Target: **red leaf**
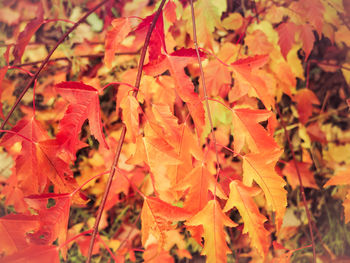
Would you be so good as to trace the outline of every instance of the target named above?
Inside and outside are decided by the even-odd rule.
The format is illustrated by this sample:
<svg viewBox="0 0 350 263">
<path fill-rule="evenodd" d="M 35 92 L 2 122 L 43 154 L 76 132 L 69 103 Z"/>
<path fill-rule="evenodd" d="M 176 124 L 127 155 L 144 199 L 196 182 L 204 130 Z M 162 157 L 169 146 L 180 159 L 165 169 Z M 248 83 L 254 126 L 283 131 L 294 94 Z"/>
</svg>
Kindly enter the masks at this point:
<svg viewBox="0 0 350 263">
<path fill-rule="evenodd" d="M 279 39 L 278 43 L 279 43 L 281 49 L 282 55 L 286 58 L 295 41 L 295 35 L 297 30 L 297 26 L 294 23 L 290 22 L 285 22 L 278 26 L 277 31 L 279 35 Z"/>
<path fill-rule="evenodd" d="M 32 245 L 32 246 L 25 248 L 22 250 L 16 253 L 6 257 L 0 259 L 0 263 L 48 263 L 46 262 L 55 263 L 59 263 L 60 261 L 58 248 L 57 246 L 39 245 Z"/>
<path fill-rule="evenodd" d="M 166 53 L 165 38 L 164 32 L 163 13 L 161 12 L 151 36 L 149 44 L 149 57 L 150 61 L 158 59 L 162 52 L 162 48 L 165 53 Z M 153 14 L 149 16 L 143 19 L 143 20 L 135 31 L 136 35 L 141 34 L 145 34 L 148 30 L 151 24 L 155 14 Z"/>
<path fill-rule="evenodd" d="M 70 102 L 70 108 L 67 109 L 65 116 L 60 123 L 60 133 L 57 135 L 62 145 L 64 140 L 76 140 L 80 131 L 81 126 L 86 119 L 88 119 L 91 133 L 99 142 L 102 147 L 108 149 L 108 146 L 105 140 L 102 129 L 101 117 L 98 93 L 98 90 L 81 82 L 62 82 L 56 85 L 57 90 L 60 95 Z M 71 147 L 67 147 L 67 150 L 74 155 L 75 153 Z M 72 147 L 76 147 L 77 143 L 75 142 Z M 66 142 L 71 145 L 72 143 Z"/>
<path fill-rule="evenodd" d="M 35 195 L 27 197 L 25 199 L 29 206 L 37 211 L 40 219 L 40 228 L 36 233 L 30 234 L 31 242 L 40 245 L 51 245 L 57 238 L 59 245 L 63 244 L 66 240 L 68 223 L 69 213 L 71 202 L 72 195 L 68 194 L 44 194 L 40 195 Z M 53 207 L 47 208 L 49 204 L 49 200 L 54 200 L 55 203 Z M 64 258 L 66 254 L 66 249 L 64 246 L 61 251 Z"/>
<path fill-rule="evenodd" d="M 0 253 L 6 255 L 10 255 L 14 253 L 22 250 L 26 248 L 29 244 L 27 234 L 32 231 L 36 231 L 39 227 L 39 216 L 24 215 L 20 214 L 13 215 L 15 214 L 11 214 L 0 218 Z"/>
<path fill-rule="evenodd" d="M 31 38 L 44 22 L 43 13 L 43 9 L 40 3 L 38 10 L 37 11 L 37 17 L 28 23 L 23 31 L 19 34 L 17 42 L 13 51 L 14 58 L 15 58 L 13 63 L 16 64 L 20 63 L 26 46 L 27 46 Z"/>
<path fill-rule="evenodd" d="M 313 47 L 315 40 L 314 34 L 312 29 L 310 25 L 308 24 L 306 24 L 301 26 L 300 37 L 301 40 L 303 45 L 303 49 L 305 53 L 305 61 L 307 60 L 313 48 Z"/>
</svg>

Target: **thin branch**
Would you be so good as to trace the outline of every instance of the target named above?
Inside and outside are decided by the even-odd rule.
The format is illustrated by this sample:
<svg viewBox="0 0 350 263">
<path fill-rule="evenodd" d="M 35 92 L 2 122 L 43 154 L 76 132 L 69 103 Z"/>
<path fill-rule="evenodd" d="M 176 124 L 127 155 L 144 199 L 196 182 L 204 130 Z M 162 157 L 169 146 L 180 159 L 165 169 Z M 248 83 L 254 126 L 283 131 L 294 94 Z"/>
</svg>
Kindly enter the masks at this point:
<svg viewBox="0 0 350 263">
<path fill-rule="evenodd" d="M 94 226 L 89 248 L 87 260 L 87 263 L 90 263 L 91 261 L 92 252 L 95 240 L 98 232 L 98 228 L 102 215 L 103 211 L 111 186 L 117 167 L 123 143 L 124 143 L 126 131 L 126 127 L 124 124 L 123 126 L 117 147 L 115 156 L 111 168 L 108 179 L 99 209 L 97 214 L 96 219 Z M 154 16 L 151 24 L 148 30 L 145 40 L 144 45 L 141 51 L 140 59 L 139 64 L 138 71 L 135 83 L 135 88 L 133 92 L 133 95 L 136 99 L 141 81 L 143 67 L 146 55 L 146 53 L 150 40 L 151 36 L 166 0 L 162 0 L 160 5 Z"/>
<path fill-rule="evenodd" d="M 218 178 L 220 167 L 219 157 L 218 152 L 215 134 L 211 113 L 209 105 L 207 92 L 206 85 L 204 77 L 204 73 L 203 69 L 200 55 L 198 46 L 196 30 L 195 14 L 194 13 L 193 0 L 190 0 L 193 31 L 193 38 L 197 56 L 200 72 L 201 79 L 202 83 L 205 102 L 206 107 L 208 115 L 208 117 L 211 129 L 211 133 L 215 150 L 216 156 L 216 160 L 217 164 L 216 169 L 217 173 L 216 176 L 216 180 L 218 180 Z M 214 194 L 214 199 L 216 195 L 216 189 L 215 187 Z"/>
<path fill-rule="evenodd" d="M 316 250 L 314 237 L 313 232 L 313 222 L 312 220 L 310 211 L 308 207 L 303 184 L 300 171 L 299 168 L 293 148 L 286 125 L 283 119 L 278 105 L 276 103 L 276 109 L 280 118 L 280 122 L 284 130 L 286 139 L 287 139 L 288 145 L 291 151 L 294 164 L 297 174 L 299 182 L 301 195 L 305 209 L 308 220 L 308 225 L 311 238 L 313 254 L 313 262 L 316 263 Z"/>
<path fill-rule="evenodd" d="M 5 124 L 6 124 L 25 94 L 35 81 L 42 70 L 49 61 L 50 58 L 59 45 L 67 38 L 69 34 L 75 30 L 81 23 L 85 21 L 87 17 L 110 0 L 104 0 L 90 10 L 69 29 L 57 42 L 56 44 L 50 52 L 42 63 L 40 67 L 28 83 L 19 96 L 16 101 L 7 115 L 0 128 L 0 129 L 4 129 Z M 3 133 L 0 134 L 1 136 Z"/>
<path fill-rule="evenodd" d="M 89 54 L 85 55 L 75 56 L 73 57 L 82 58 L 97 58 L 104 57 L 105 54 L 104 53 L 101 53 L 97 54 Z M 43 60 L 39 60 L 41 61 L 37 61 L 20 64 L 13 65 L 13 67 L 19 67 L 30 66 L 38 64 L 43 62 Z M 135 55 L 139 53 L 139 51 L 134 51 L 136 52 L 125 52 L 115 53 L 115 55 Z M 52 59 L 48 61 L 48 63 L 53 62 L 55 62 L 61 60 L 70 60 L 70 58 L 68 57 L 61 57 L 53 59 Z"/>
</svg>

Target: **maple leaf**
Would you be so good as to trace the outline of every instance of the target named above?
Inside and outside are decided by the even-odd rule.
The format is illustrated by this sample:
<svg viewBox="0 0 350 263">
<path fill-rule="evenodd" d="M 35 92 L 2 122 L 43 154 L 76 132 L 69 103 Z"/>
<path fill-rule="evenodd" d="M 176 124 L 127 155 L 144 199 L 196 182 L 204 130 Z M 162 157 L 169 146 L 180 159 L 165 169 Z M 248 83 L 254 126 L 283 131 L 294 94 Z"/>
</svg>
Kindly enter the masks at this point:
<svg viewBox="0 0 350 263">
<path fill-rule="evenodd" d="M 303 45 L 303 49 L 305 53 L 305 61 L 307 60 L 313 48 L 313 47 L 315 40 L 314 34 L 310 25 L 309 24 L 305 24 L 305 25 L 300 26 L 300 34 L 299 38 L 301 39 Z"/>
<path fill-rule="evenodd" d="M 17 154 L 15 162 L 15 173 L 12 175 L 16 178 L 11 181 L 13 189 L 8 189 L 9 192 L 18 190 L 22 193 L 18 196 L 38 194 L 43 193 L 48 184 L 48 178 L 60 192 L 70 192 L 74 190 L 77 185 L 76 184 L 68 164 L 57 155 L 58 147 L 55 140 L 49 140 L 45 130 L 42 127 L 39 122 L 32 118 L 30 119 L 23 119 L 11 130 L 17 134 L 10 133 L 5 135 L 2 139 L 2 143 L 5 147 L 9 148 L 17 142 L 21 142 L 21 151 Z M 12 202 L 16 202 L 18 205 L 18 201 L 12 200 Z"/>
<path fill-rule="evenodd" d="M 303 186 L 317 189 L 319 188 L 316 183 L 315 181 L 313 172 L 310 171 L 310 168 L 311 164 L 310 163 L 302 162 L 297 162 L 299 172 L 302 179 Z M 294 162 L 291 161 L 287 163 L 282 172 L 286 176 L 289 183 L 293 189 L 300 185 L 297 172 L 295 166 Z"/>
<path fill-rule="evenodd" d="M 197 226 L 202 225 L 204 232 L 204 247 L 201 254 L 207 256 L 207 262 L 218 262 L 227 263 L 226 254 L 231 253 L 231 251 L 228 247 L 225 240 L 225 235 L 224 226 L 233 227 L 237 226 L 237 224 L 231 221 L 223 212 L 217 200 L 210 200 L 202 210 L 188 220 L 184 223 L 188 226 Z"/>
<path fill-rule="evenodd" d="M 167 242 L 166 237 L 166 231 L 172 229 L 172 223 L 185 220 L 191 216 L 191 213 L 182 208 L 170 205 L 170 204 L 165 202 L 158 198 L 152 197 L 144 197 L 144 202 L 141 213 L 141 219 L 142 225 L 141 229 L 142 235 L 142 242 L 143 246 L 147 247 L 147 242 L 149 239 L 152 240 L 151 235 L 158 241 L 159 248 L 163 248 Z"/>
<path fill-rule="evenodd" d="M 209 63 L 204 66 L 204 69 L 203 69 L 205 73 L 204 77 L 208 93 L 209 96 L 213 96 L 213 97 L 217 96 L 226 97 L 228 90 L 229 85 L 231 84 L 232 78 L 228 68 L 217 60 L 213 60 L 208 62 Z M 201 96 L 203 96 L 203 91 L 202 82 L 203 81 L 199 80 L 200 92 Z M 226 89 L 224 88 L 227 87 Z"/>
<path fill-rule="evenodd" d="M 76 141 L 82 125 L 85 120 L 88 118 L 91 132 L 99 142 L 102 147 L 108 150 L 108 146 L 105 140 L 102 130 L 101 116 L 99 103 L 98 90 L 81 82 L 62 82 L 56 85 L 56 90 L 62 97 L 70 102 L 70 106 L 67 110 L 64 117 L 60 123 L 60 130 L 57 135 L 57 139 L 61 145 L 68 144 L 65 149 L 74 156 L 75 154 L 77 143 Z"/>
<path fill-rule="evenodd" d="M 233 116 L 233 120 L 232 124 L 234 139 L 234 148 L 235 152 L 239 153 L 242 149 L 245 142 L 251 151 L 256 153 L 270 149 L 279 148 L 271 135 L 270 137 L 267 131 L 257 122 L 261 122 L 267 120 L 271 116 L 271 112 L 266 110 L 237 109 L 232 109 Z"/>
<path fill-rule="evenodd" d="M 19 214 L 13 215 L 15 214 L 11 214 L 0 218 L 0 252 L 5 255 L 10 255 L 16 252 L 18 252 L 24 249 L 28 246 L 28 238 L 27 236 L 29 232 L 36 231 L 39 227 L 39 220 L 38 216 L 26 215 Z"/>
<path fill-rule="evenodd" d="M 171 109 L 168 105 L 160 104 L 153 104 L 152 107 L 152 111 L 154 118 L 154 120 L 157 124 L 158 125 L 162 127 L 162 137 L 174 147 L 175 149 L 178 148 L 179 143 L 181 139 L 181 133 L 180 127 L 178 123 L 178 118 L 174 116 L 174 114 L 171 110 Z M 150 126 L 154 127 L 154 124 Z"/>
<path fill-rule="evenodd" d="M 221 187 L 216 181 L 214 177 L 208 170 L 204 165 L 198 165 L 188 174 L 180 182 L 176 187 L 176 189 L 183 190 L 189 189 L 188 190 L 184 204 L 184 208 L 189 211 L 196 213 L 203 209 L 208 202 L 209 198 L 208 194 L 209 188 L 212 193 L 214 193 L 216 187 L 216 193 L 218 197 L 225 199 L 227 198 L 224 192 Z"/>
<path fill-rule="evenodd" d="M 175 262 L 173 257 L 170 255 L 169 251 L 166 251 L 164 250 L 160 252 L 159 251 L 157 244 L 152 244 L 148 246 L 144 252 L 143 258 L 145 263 L 151 263 L 164 262 L 173 263 Z"/>
<path fill-rule="evenodd" d="M 320 103 L 317 97 L 311 90 L 307 89 L 300 89 L 302 90 L 298 90 L 296 95 L 295 96 L 295 100 L 297 103 L 297 108 L 299 116 L 299 119 L 302 124 L 304 124 L 307 122 L 313 111 L 313 104 L 317 105 L 321 104 Z"/>
<path fill-rule="evenodd" d="M 249 187 L 246 186 L 239 181 L 235 180 L 230 183 L 230 194 L 223 211 L 226 212 L 233 208 L 233 207 L 237 207 L 238 210 L 243 219 L 244 225 L 243 233 L 248 233 L 251 239 L 251 243 L 253 247 L 255 247 L 263 258 L 265 257 L 268 251 L 269 247 L 268 239 L 269 233 L 264 227 L 264 223 L 267 219 L 259 212 L 259 210 L 252 197 L 256 195 L 260 190 Z"/>
<path fill-rule="evenodd" d="M 48 263 L 46 262 L 58 263 L 60 262 L 59 251 L 57 246 L 45 245 L 32 245 L 30 246 L 25 248 L 18 252 L 8 256 L 1 258 L 0 259 L 0 263 Z"/>
<path fill-rule="evenodd" d="M 130 95 L 128 95 L 122 100 L 120 106 L 122 110 L 123 116 L 123 122 L 124 122 L 131 137 L 133 142 L 135 143 L 136 142 L 136 138 L 139 132 L 139 118 L 138 114 L 139 104 L 136 99 L 136 98 Z"/>
<path fill-rule="evenodd" d="M 262 67 L 267 63 L 269 59 L 269 55 L 255 55 L 255 56 L 242 59 L 238 60 L 231 64 L 232 68 L 234 69 L 235 75 L 235 79 L 238 83 L 238 84 L 243 86 L 249 83 L 254 89 L 259 98 L 261 99 L 267 109 L 270 109 L 274 107 L 274 94 L 271 93 L 266 84 L 263 78 L 259 76 L 259 71 L 258 69 Z M 249 92 L 247 89 L 245 93 Z"/>
<path fill-rule="evenodd" d="M 285 59 L 286 59 L 287 56 L 290 50 L 295 42 L 295 35 L 297 30 L 297 26 L 292 22 L 284 22 L 278 26 L 277 31 L 279 35 L 279 40 L 278 42 L 281 49 L 281 52 Z"/>
<path fill-rule="evenodd" d="M 277 232 L 280 229 L 285 211 L 287 203 L 287 197 L 286 195 L 287 191 L 283 188 L 286 184 L 284 180 L 278 175 L 274 169 L 276 163 L 282 151 L 278 151 L 274 150 L 276 151 L 264 152 L 257 154 L 251 153 L 244 156 L 243 159 L 243 181 L 245 185 L 250 186 L 254 180 L 260 187 L 263 191 L 265 195 L 266 200 L 268 209 L 276 212 L 276 220 Z M 260 157 L 264 155 L 264 158 Z"/>
<path fill-rule="evenodd" d="M 170 54 L 160 55 L 158 59 L 152 61 L 143 68 L 146 74 L 155 76 L 161 74 L 167 70 L 169 70 L 171 75 L 174 79 L 176 83 L 176 90 L 181 99 L 186 103 L 193 119 L 199 136 L 202 132 L 202 128 L 204 125 L 204 110 L 203 105 L 197 93 L 195 93 L 193 84 L 184 71 L 184 67 L 190 63 L 197 62 L 197 57 L 195 49 L 185 49 L 183 48 L 175 51 Z M 201 53 L 201 56 L 204 57 L 204 53 Z"/>
<path fill-rule="evenodd" d="M 17 186 L 23 191 L 24 195 L 39 193 L 43 191 L 47 183 L 47 171 L 43 169 L 46 167 L 43 157 L 37 142 L 48 139 L 46 132 L 42 127 L 40 123 L 33 118 L 29 119 L 24 119 L 19 121 L 16 126 L 11 129 L 11 131 L 17 133 L 18 135 L 11 133 L 6 134 L 2 139 L 1 142 L 6 148 L 12 147 L 16 142 L 20 142 L 22 147 L 20 153 L 16 156 L 15 175 L 17 179 Z M 25 140 L 22 136 L 32 141 L 32 142 Z"/>
<path fill-rule="evenodd" d="M 312 0 L 308 1 L 300 0 L 298 1 L 293 1 L 290 6 L 289 8 L 299 15 L 304 24 L 305 24 L 306 21 L 310 23 L 316 30 L 320 38 L 322 35 L 323 22 L 324 20 L 323 16 L 325 9 L 323 3 L 319 0 Z"/>
<path fill-rule="evenodd" d="M 116 52 L 121 45 L 121 43 L 133 29 L 132 23 L 133 18 L 123 17 L 119 18 L 117 18 L 112 21 L 112 26 L 113 28 L 107 32 L 105 42 L 105 53 L 104 60 L 107 66 L 107 67 L 111 68 L 114 57 Z"/>
<path fill-rule="evenodd" d="M 15 58 L 13 63 L 15 64 L 19 64 L 23 55 L 25 48 L 28 44 L 30 40 L 35 33 L 41 26 L 44 22 L 44 17 L 43 19 L 44 12 L 41 4 L 40 3 L 39 7 L 36 12 L 36 18 L 29 22 L 26 26 L 24 30 L 19 34 L 18 39 L 14 48 L 13 51 L 14 58 Z"/>
<path fill-rule="evenodd" d="M 155 27 L 151 35 L 148 48 L 149 48 L 149 59 L 150 61 L 157 60 L 161 54 L 163 52 L 167 53 L 166 49 L 165 40 L 164 28 L 163 15 L 163 11 L 161 11 L 156 23 Z M 151 24 L 155 15 L 155 13 L 143 19 L 141 23 L 140 23 L 135 31 L 136 34 L 140 36 L 144 36 Z"/>
<path fill-rule="evenodd" d="M 71 202 L 72 194 L 43 194 L 39 195 L 34 195 L 26 197 L 25 200 L 31 208 L 37 211 L 38 215 L 40 219 L 40 229 L 34 233 L 29 235 L 31 242 L 40 245 L 49 245 L 57 239 L 59 245 L 63 244 L 66 240 L 68 223 L 69 213 Z M 61 251 L 64 258 L 66 257 L 66 247 L 62 247 Z M 53 201 L 55 205 L 48 208 L 49 200 Z"/>
<path fill-rule="evenodd" d="M 128 163 L 133 164 L 140 164 L 145 163 L 149 166 L 152 173 L 152 179 L 154 183 L 155 189 L 160 194 L 164 191 L 168 191 L 170 188 L 171 182 L 169 177 L 167 173 L 169 166 L 176 165 L 180 164 L 182 162 L 178 159 L 178 155 L 174 151 L 173 147 L 166 142 L 163 138 L 156 138 L 151 136 L 143 137 L 139 136 L 136 141 L 136 148 L 137 150 L 131 159 L 129 159 Z"/>
</svg>

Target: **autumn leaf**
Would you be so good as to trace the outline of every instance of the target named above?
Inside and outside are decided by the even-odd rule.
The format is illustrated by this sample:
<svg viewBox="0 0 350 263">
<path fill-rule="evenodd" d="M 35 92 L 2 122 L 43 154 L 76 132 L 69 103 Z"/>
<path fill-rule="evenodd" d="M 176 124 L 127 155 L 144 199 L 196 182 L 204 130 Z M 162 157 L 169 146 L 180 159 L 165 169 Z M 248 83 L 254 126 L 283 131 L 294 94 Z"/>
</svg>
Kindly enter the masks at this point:
<svg viewBox="0 0 350 263">
<path fill-rule="evenodd" d="M 90 131 L 100 143 L 101 147 L 108 149 L 108 146 L 105 140 L 102 130 L 101 116 L 99 103 L 98 90 L 81 82 L 62 82 L 56 85 L 57 92 L 64 98 L 70 102 L 70 105 L 67 110 L 64 117 L 60 123 L 60 130 L 57 135 L 57 139 L 61 145 L 66 145 L 65 149 L 74 156 L 78 145 L 77 138 L 84 120 L 89 119 Z"/>
<path fill-rule="evenodd" d="M 281 227 L 285 211 L 287 204 L 287 191 L 283 188 L 286 184 L 284 180 L 274 171 L 274 167 L 282 151 L 273 151 L 261 153 L 265 157 L 261 159 L 261 155 L 252 153 L 248 154 L 243 157 L 243 181 L 246 186 L 251 186 L 253 181 L 257 183 L 264 192 L 267 204 L 267 208 L 271 211 L 276 212 L 276 220 L 277 232 Z"/>
<path fill-rule="evenodd" d="M 13 64 L 17 64 L 21 63 L 21 59 L 25 50 L 26 47 L 35 33 L 41 26 L 44 22 L 43 14 L 44 14 L 42 6 L 40 4 L 36 12 L 36 18 L 32 20 L 27 24 L 25 28 L 19 35 L 14 49 L 13 50 L 13 55 L 15 59 Z"/>
<path fill-rule="evenodd" d="M 277 31 L 279 35 L 279 40 L 278 42 L 280 46 L 282 55 L 286 58 L 288 54 L 295 42 L 295 37 L 297 30 L 297 26 L 292 22 L 284 22 L 278 26 Z"/>
<path fill-rule="evenodd" d="M 167 242 L 166 237 L 166 231 L 172 229 L 172 225 L 174 222 L 181 221 L 185 220 L 190 217 L 191 213 L 179 207 L 173 206 L 163 201 L 158 198 L 152 197 L 144 197 L 144 202 L 141 213 L 141 219 L 142 225 L 141 229 L 142 235 L 142 242 L 143 246 L 147 247 L 147 241 L 155 238 L 158 242 L 159 248 L 163 248 Z"/>
<path fill-rule="evenodd" d="M 256 195 L 259 191 L 259 189 L 256 189 L 246 186 L 238 180 L 235 180 L 230 183 L 230 195 L 223 210 L 225 213 L 234 207 L 237 207 L 238 210 L 243 219 L 244 225 L 243 233 L 248 233 L 251 239 L 251 245 L 257 249 L 262 258 L 265 258 L 269 248 L 269 237 L 270 233 L 264 228 L 264 222 L 268 220 L 259 212 L 259 208 L 255 203 L 252 197 Z"/>
<path fill-rule="evenodd" d="M 37 211 L 38 215 L 40 219 L 40 229 L 34 233 L 29 235 L 31 242 L 40 245 L 50 245 L 57 239 L 60 246 L 66 241 L 69 213 L 71 202 L 72 195 L 68 194 L 43 194 L 41 195 L 34 195 L 26 197 L 25 200 L 31 208 Z M 64 258 L 66 257 L 66 247 L 62 247 L 61 251 Z M 48 205 L 50 205 L 49 200 L 55 204 L 48 208 Z"/>
<path fill-rule="evenodd" d="M 6 257 L 0 258 L 0 262 L 3 263 L 48 263 L 46 262 L 58 263 L 60 262 L 58 246 L 48 245 L 32 245 L 25 248 L 18 252 Z"/>
<path fill-rule="evenodd" d="M 251 151 L 256 153 L 264 151 L 268 151 L 268 149 L 274 149 L 278 147 L 275 141 L 259 123 L 266 120 L 271 116 L 271 112 L 266 110 L 256 110 L 246 109 L 232 109 L 233 117 L 232 127 L 233 131 L 234 139 L 234 149 L 236 153 L 242 152 L 241 151 L 244 146 L 246 144 Z"/>
<path fill-rule="evenodd" d="M 105 53 L 104 60 L 107 66 L 107 67 L 111 68 L 112 64 L 115 54 L 118 50 L 118 49 L 121 45 L 122 42 L 133 29 L 133 18 L 123 17 L 119 18 L 117 18 L 112 21 L 112 26 L 113 28 L 107 32 L 105 42 Z"/>
<path fill-rule="evenodd" d="M 197 57 L 195 49 L 181 49 L 176 51 L 175 51 L 170 54 L 162 55 L 156 60 L 151 61 L 150 63 L 144 66 L 145 73 L 151 75 L 155 76 L 161 74 L 167 70 L 169 70 L 171 75 L 174 79 L 176 83 L 176 91 L 182 100 L 186 103 L 188 107 L 195 124 L 199 136 L 202 132 L 202 128 L 204 125 L 204 110 L 202 102 L 197 94 L 194 90 L 194 85 L 185 73 L 184 68 L 190 63 L 197 62 Z M 204 53 L 201 53 L 201 56 L 204 57 Z"/>
<path fill-rule="evenodd" d="M 135 144 L 136 138 L 139 132 L 139 119 L 138 112 L 139 104 L 135 98 L 134 96 L 128 95 L 122 100 L 120 106 L 122 110 L 123 114 L 123 120 L 127 128 L 128 133 L 131 135 L 132 140 Z"/>
<path fill-rule="evenodd" d="M 307 89 L 300 89 L 302 90 L 298 90 L 296 96 L 295 94 L 295 99 L 297 103 L 297 108 L 299 116 L 300 122 L 304 124 L 306 123 L 313 112 L 313 104 L 317 105 L 321 104 L 316 96 L 311 90 Z"/>
<path fill-rule="evenodd" d="M 49 139 L 49 138 L 46 132 L 42 127 L 40 123 L 33 118 L 29 119 L 25 118 L 17 123 L 17 124 L 11 131 L 18 134 L 9 133 L 4 136 L 1 141 L 2 145 L 8 149 L 18 142 L 21 144 L 21 151 L 16 155 L 15 174 L 17 181 L 17 186 L 22 190 L 24 195 L 37 194 L 42 192 L 46 186 L 47 182 L 47 170 L 44 170 L 48 164 L 45 159 L 43 159 L 44 156 L 37 143 L 40 141 Z M 23 138 L 27 138 L 32 141 L 29 141 Z"/>
<path fill-rule="evenodd" d="M 214 177 L 203 164 L 197 166 L 188 174 L 180 182 L 175 188 L 179 190 L 184 190 L 189 189 L 186 195 L 186 199 L 184 203 L 184 208 L 189 211 L 196 213 L 203 209 L 208 202 L 209 198 L 208 191 L 210 190 L 214 195 L 214 191 L 218 197 L 225 199 L 227 198 L 224 192 L 221 187 L 216 181 Z"/>
<path fill-rule="evenodd" d="M 302 162 L 298 162 L 297 160 L 298 170 L 299 170 L 303 185 L 303 187 L 308 187 L 317 189 L 319 188 L 316 183 L 315 181 L 314 174 L 310 169 L 311 164 L 310 163 Z M 300 185 L 298 176 L 297 171 L 295 167 L 295 165 L 293 161 L 289 161 L 284 168 L 282 172 L 286 176 L 289 183 L 293 189 Z"/>
<path fill-rule="evenodd" d="M 152 178 L 155 187 L 155 191 L 160 191 L 159 194 L 163 191 L 168 191 L 171 184 L 171 180 L 168 175 L 167 172 L 170 166 L 179 164 L 182 162 L 178 159 L 178 155 L 174 152 L 174 148 L 170 145 L 163 139 L 149 136 L 147 137 L 143 137 L 139 136 L 136 141 L 136 146 L 137 150 L 131 159 L 129 159 L 128 163 L 133 164 L 141 164 L 146 163 L 150 168 L 152 174 Z"/>
<path fill-rule="evenodd" d="M 312 29 L 310 25 L 306 24 L 301 26 L 300 34 L 299 38 L 301 39 L 303 45 L 303 49 L 305 53 L 305 61 L 307 60 L 313 48 L 315 40 L 314 34 Z"/>
<path fill-rule="evenodd" d="M 34 215 L 11 214 L 0 218 L 0 250 L 2 254 L 6 255 L 10 255 L 23 250 L 29 245 L 28 238 L 28 233 L 35 231 L 39 228 L 39 217 Z"/>
<path fill-rule="evenodd" d="M 207 262 L 218 262 L 227 263 L 226 254 L 231 253 L 231 250 L 227 246 L 225 239 L 226 239 L 225 235 L 224 226 L 233 227 L 238 226 L 228 218 L 223 212 L 217 200 L 210 200 L 202 210 L 188 220 L 185 224 L 188 226 L 202 226 L 204 230 L 204 247 L 202 251 L 202 255 L 207 255 Z"/>
<path fill-rule="evenodd" d="M 236 82 L 237 80 L 237 85 L 244 86 L 248 84 L 254 89 L 256 93 L 258 98 L 261 99 L 267 109 L 274 108 L 274 97 L 267 85 L 271 83 L 265 83 L 265 78 L 261 75 L 267 75 L 265 74 L 261 74 L 260 68 L 261 68 L 268 63 L 269 57 L 268 55 L 255 55 L 255 56 L 242 59 L 238 60 L 231 64 L 234 71 L 234 77 Z M 248 93 L 249 89 L 244 92 Z"/>
</svg>

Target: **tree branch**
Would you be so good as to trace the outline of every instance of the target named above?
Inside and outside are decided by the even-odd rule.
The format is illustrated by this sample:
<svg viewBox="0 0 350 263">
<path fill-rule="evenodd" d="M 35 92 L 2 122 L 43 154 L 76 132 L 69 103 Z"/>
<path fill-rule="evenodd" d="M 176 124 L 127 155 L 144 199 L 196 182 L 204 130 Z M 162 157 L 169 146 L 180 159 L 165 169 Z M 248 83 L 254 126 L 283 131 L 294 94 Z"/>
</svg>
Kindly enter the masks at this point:
<svg viewBox="0 0 350 263">
<path fill-rule="evenodd" d="M 116 152 L 105 189 L 99 209 L 96 218 L 90 243 L 87 260 L 87 263 L 90 263 L 94 244 L 98 232 L 98 228 L 102 215 L 103 211 L 111 186 L 117 167 L 123 143 L 124 143 L 126 131 L 126 127 L 124 124 L 123 126 L 117 147 Z M 156 12 L 151 24 L 148 30 L 145 40 L 144 45 L 141 51 L 140 59 L 139 64 L 138 71 L 135 83 L 135 90 L 133 91 L 133 95 L 136 99 L 141 81 L 142 71 L 147 50 L 151 36 L 166 0 L 162 0 L 161 4 Z"/>
</svg>

